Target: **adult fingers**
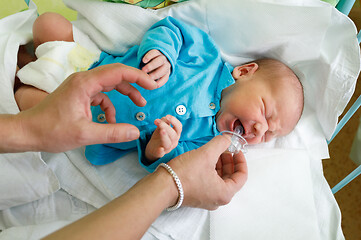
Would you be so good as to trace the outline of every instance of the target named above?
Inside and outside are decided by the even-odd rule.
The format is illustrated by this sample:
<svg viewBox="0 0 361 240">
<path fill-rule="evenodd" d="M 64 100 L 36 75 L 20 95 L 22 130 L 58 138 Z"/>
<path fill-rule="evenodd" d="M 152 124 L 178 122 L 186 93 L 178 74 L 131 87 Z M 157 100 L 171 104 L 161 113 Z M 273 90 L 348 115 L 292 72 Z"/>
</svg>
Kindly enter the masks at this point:
<svg viewBox="0 0 361 240">
<path fill-rule="evenodd" d="M 230 175 L 229 179 L 230 178 L 235 183 L 237 188 L 239 189 L 243 186 L 247 179 L 248 175 L 248 170 L 247 163 L 245 157 L 242 152 L 238 152 L 240 153 L 234 154 L 233 158 L 234 164 L 234 173 Z"/>
<path fill-rule="evenodd" d="M 116 90 L 122 94 L 128 96 L 136 105 L 141 107 L 146 105 L 146 101 L 141 95 L 139 91 L 133 86 L 126 82 L 123 82 L 115 87 Z"/>
<path fill-rule="evenodd" d="M 141 106 L 141 107 L 146 105 L 146 101 L 137 89 L 133 86 L 126 82 L 122 82 L 113 88 L 104 90 L 102 91 L 106 92 L 106 90 L 113 90 L 114 88 L 120 93 L 129 97 L 137 106 Z M 90 97 L 93 99 L 93 98 L 97 98 L 100 96 L 96 96 L 102 93 L 98 93 L 95 95 Z"/>
<path fill-rule="evenodd" d="M 150 78 L 146 73 L 138 69 L 118 63 L 113 63 L 115 64 L 110 64 L 101 66 L 85 72 L 83 78 L 85 78 L 87 82 L 87 88 L 89 96 L 92 96 L 102 91 L 110 91 L 116 88 L 116 86 L 124 82 L 135 83 L 142 87 L 146 89 L 152 90 L 158 87 L 157 83 Z M 133 91 L 137 91 L 135 88 Z"/>
<path fill-rule="evenodd" d="M 229 152 L 225 152 L 221 154 L 220 161 L 216 162 L 218 163 L 216 164 L 221 163 L 217 170 L 221 172 L 221 175 L 219 175 L 223 178 L 226 178 L 233 174 L 235 169 L 233 157 L 231 153 Z"/>
<path fill-rule="evenodd" d="M 215 166 L 219 159 L 219 156 L 229 147 L 230 143 L 230 139 L 222 135 L 219 135 L 215 137 L 210 141 L 198 149 L 204 151 L 206 151 L 205 152 L 211 161 L 212 160 Z"/>
<path fill-rule="evenodd" d="M 94 96 L 92 101 L 90 105 L 95 106 L 99 105 L 101 109 L 105 112 L 105 115 L 107 122 L 111 123 L 115 123 L 116 121 L 115 117 L 116 111 L 111 101 L 107 95 L 103 93 L 98 93 L 98 94 Z"/>
<path fill-rule="evenodd" d="M 233 158 L 234 158 L 235 171 L 247 171 L 247 166 L 246 159 L 243 153 L 242 152 L 238 152 L 240 153 L 234 154 Z"/>
<path fill-rule="evenodd" d="M 228 204 L 229 202 L 236 192 L 238 192 L 243 186 L 246 183 L 248 175 L 247 166 L 244 156 L 241 152 L 233 155 L 228 152 L 221 155 L 222 166 L 217 169 L 218 175 L 223 179 L 224 183 L 222 187 L 222 191 L 223 193 L 219 201 L 221 205 Z"/>
<path fill-rule="evenodd" d="M 217 173 L 221 178 L 223 174 L 223 166 L 222 159 L 221 156 L 216 164 L 216 169 Z"/>
<path fill-rule="evenodd" d="M 82 137 L 83 145 L 97 144 L 106 143 L 115 143 L 131 141 L 139 138 L 139 130 L 134 126 L 130 124 L 121 123 L 115 124 L 102 124 L 91 122 L 87 122 L 83 124 L 85 125 Z"/>
</svg>

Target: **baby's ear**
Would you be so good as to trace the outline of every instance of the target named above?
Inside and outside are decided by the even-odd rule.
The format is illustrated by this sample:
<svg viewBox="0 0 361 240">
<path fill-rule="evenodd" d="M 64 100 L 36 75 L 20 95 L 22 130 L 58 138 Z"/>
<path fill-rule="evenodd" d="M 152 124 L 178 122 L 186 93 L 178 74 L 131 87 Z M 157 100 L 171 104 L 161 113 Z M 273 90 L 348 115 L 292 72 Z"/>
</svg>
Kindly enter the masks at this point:
<svg viewBox="0 0 361 240">
<path fill-rule="evenodd" d="M 258 68 L 258 64 L 253 62 L 247 64 L 235 67 L 232 73 L 232 75 L 234 78 L 236 80 L 243 76 L 253 75 L 257 70 Z"/>
</svg>

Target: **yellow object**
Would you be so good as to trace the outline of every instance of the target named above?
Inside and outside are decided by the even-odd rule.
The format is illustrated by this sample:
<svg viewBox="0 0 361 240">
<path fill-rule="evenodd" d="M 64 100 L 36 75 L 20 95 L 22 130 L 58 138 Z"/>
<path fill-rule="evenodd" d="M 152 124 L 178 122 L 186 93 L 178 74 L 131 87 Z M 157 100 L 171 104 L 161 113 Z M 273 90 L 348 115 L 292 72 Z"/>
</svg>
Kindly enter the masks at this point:
<svg viewBox="0 0 361 240">
<path fill-rule="evenodd" d="M 68 55 L 68 60 L 72 67 L 73 65 L 73 70 L 74 72 L 85 71 L 89 69 L 89 68 L 93 63 L 99 59 L 99 54 L 94 53 L 90 51 L 78 44 L 76 44 L 76 46 L 70 51 Z"/>
<path fill-rule="evenodd" d="M 10 0 L 12 1 L 4 0 L 0 0 L 0 18 L 3 18 L 9 15 L 11 15 L 28 8 L 24 0 Z"/>
<path fill-rule="evenodd" d="M 71 21 L 76 20 L 77 13 L 73 10 L 65 6 L 65 5 L 62 0 L 33 0 L 33 2 L 37 5 L 39 14 L 46 12 L 56 12 L 62 15 Z"/>
<path fill-rule="evenodd" d="M 104 1 L 116 3 L 125 3 L 133 5 L 136 5 L 143 8 L 158 9 L 163 8 L 170 5 L 175 3 L 180 2 L 189 1 L 187 0 L 102 0 Z"/>
<path fill-rule="evenodd" d="M 63 0 L 33 0 L 33 2 L 37 5 L 39 14 L 46 12 L 55 12 L 59 13 L 71 21 L 76 20 L 77 12 L 66 7 L 62 1 Z M 0 19 L 10 15 L 21 11 L 27 9 L 27 6 L 24 0 L 0 0 Z"/>
</svg>

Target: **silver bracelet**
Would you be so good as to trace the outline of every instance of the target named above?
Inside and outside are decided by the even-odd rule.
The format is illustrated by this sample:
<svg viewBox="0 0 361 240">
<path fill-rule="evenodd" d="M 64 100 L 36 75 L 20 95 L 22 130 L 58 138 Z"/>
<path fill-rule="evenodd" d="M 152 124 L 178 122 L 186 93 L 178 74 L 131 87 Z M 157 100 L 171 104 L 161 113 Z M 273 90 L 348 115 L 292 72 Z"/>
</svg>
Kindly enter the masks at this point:
<svg viewBox="0 0 361 240">
<path fill-rule="evenodd" d="M 172 176 L 175 183 L 177 187 L 178 191 L 179 194 L 177 203 L 173 206 L 167 208 L 166 210 L 168 211 L 172 211 L 176 210 L 180 207 L 181 207 L 184 197 L 184 194 L 181 182 L 177 175 L 170 166 L 165 163 L 160 163 L 157 168 L 162 167 L 166 169 L 171 176 Z"/>
</svg>

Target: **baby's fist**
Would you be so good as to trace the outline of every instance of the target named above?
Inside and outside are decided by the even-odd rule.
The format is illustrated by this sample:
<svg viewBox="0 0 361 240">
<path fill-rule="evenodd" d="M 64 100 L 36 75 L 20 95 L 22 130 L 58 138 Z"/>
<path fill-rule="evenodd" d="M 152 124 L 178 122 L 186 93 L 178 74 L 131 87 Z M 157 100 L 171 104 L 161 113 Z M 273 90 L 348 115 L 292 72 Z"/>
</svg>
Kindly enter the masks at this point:
<svg viewBox="0 0 361 240">
<path fill-rule="evenodd" d="M 147 73 L 148 73 L 150 77 L 156 81 L 157 81 L 159 87 L 163 86 L 168 80 L 171 72 L 171 65 L 168 60 L 166 56 L 163 55 L 159 50 L 153 49 L 152 49 L 145 54 L 142 60 L 145 65 L 141 70 Z"/>
</svg>

